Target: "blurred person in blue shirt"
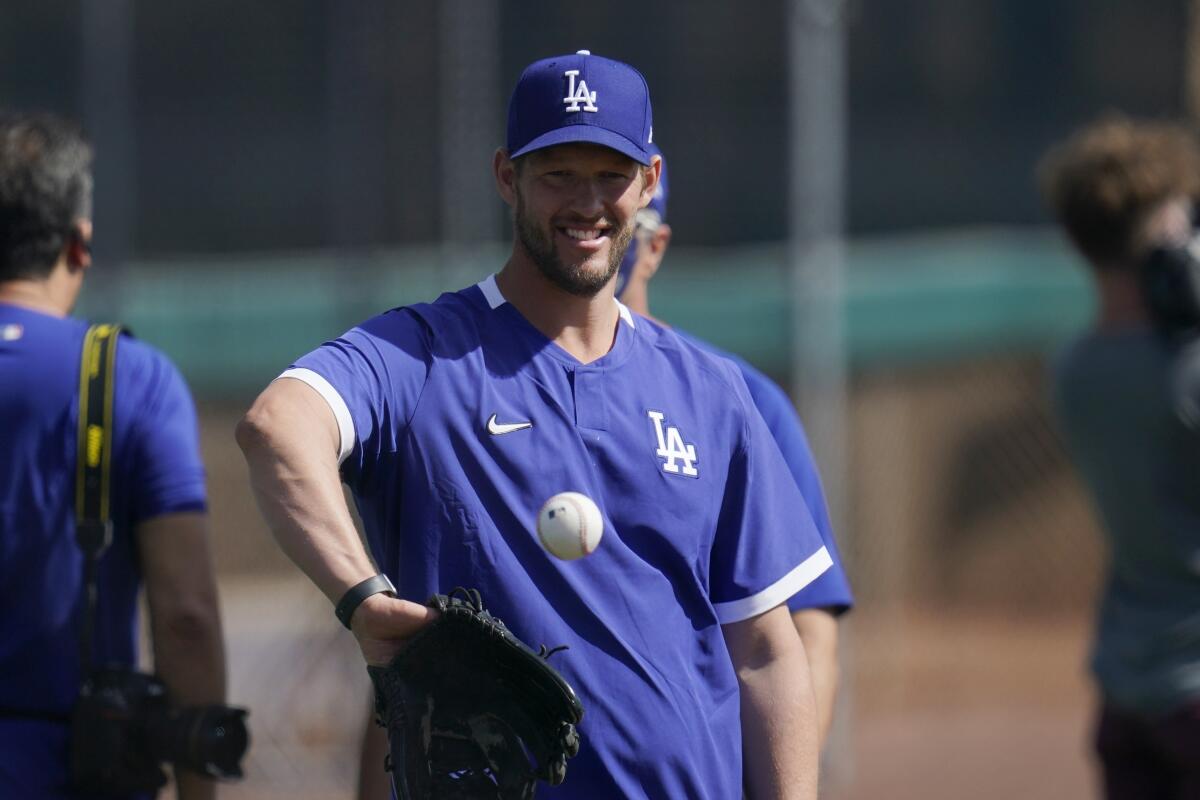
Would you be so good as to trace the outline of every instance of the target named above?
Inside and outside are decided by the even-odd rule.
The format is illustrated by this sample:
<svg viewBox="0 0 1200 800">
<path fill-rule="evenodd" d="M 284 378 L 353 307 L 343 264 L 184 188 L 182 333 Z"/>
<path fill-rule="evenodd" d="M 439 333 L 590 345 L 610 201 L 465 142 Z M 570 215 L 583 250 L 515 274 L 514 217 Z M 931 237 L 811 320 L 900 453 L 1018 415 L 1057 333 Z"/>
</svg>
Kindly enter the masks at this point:
<svg viewBox="0 0 1200 800">
<path fill-rule="evenodd" d="M 1111 118 L 1085 128 L 1049 153 L 1039 172 L 1046 198 L 1066 233 L 1086 261 L 1099 297 L 1099 313 L 1092 327 L 1068 345 L 1055 363 L 1054 403 L 1067 448 L 1091 494 L 1109 547 L 1107 571 L 1099 607 L 1091 663 L 1101 696 L 1096 742 L 1106 796 L 1111 799 L 1180 800 L 1200 797 L 1200 437 L 1195 414 L 1200 357 L 1195 331 L 1200 329 L 1193 256 L 1189 254 L 1195 199 L 1200 191 L 1200 153 L 1191 133 L 1178 126 Z"/>
<path fill-rule="evenodd" d="M 88 323 L 69 316 L 91 264 L 92 151 L 75 127 L 53 116 L 1 113 L 0 118 L 0 609 L 0 798 L 82 798 L 68 787 L 68 719 L 81 690 L 80 635 L 84 602 L 83 554 L 76 540 L 76 478 L 81 354 Z M 174 703 L 193 705 L 222 702 L 225 691 L 225 661 L 208 536 L 204 475 L 199 451 L 196 413 L 188 389 L 176 368 L 151 346 L 126 336 L 119 342 L 113 379 L 110 511 L 113 528 L 112 544 L 99 560 L 92 664 L 135 666 L 137 659 L 137 601 L 140 584 L 145 583 L 155 667 Z M 214 798 L 214 783 L 179 768 L 176 779 L 181 799 Z"/>
<path fill-rule="evenodd" d="M 839 677 L 838 656 L 838 618 L 853 606 L 853 597 L 841 560 L 832 527 L 817 466 L 800 419 L 789 397 L 776 383 L 739 356 L 720 349 L 676 328 L 677 334 L 703 348 L 734 361 L 745 380 L 753 400 L 783 456 L 834 564 L 830 568 L 787 601 L 794 623 L 804 643 L 816 696 L 820 736 L 824 743 L 831 724 Z M 647 207 L 638 212 L 634 237 L 618 272 L 616 294 L 629 309 L 650 318 L 649 283 L 660 267 L 673 233 L 666 221 L 669 186 L 667 165 L 664 157 L 658 189 Z M 652 151 L 662 156 L 657 146 Z"/>
</svg>

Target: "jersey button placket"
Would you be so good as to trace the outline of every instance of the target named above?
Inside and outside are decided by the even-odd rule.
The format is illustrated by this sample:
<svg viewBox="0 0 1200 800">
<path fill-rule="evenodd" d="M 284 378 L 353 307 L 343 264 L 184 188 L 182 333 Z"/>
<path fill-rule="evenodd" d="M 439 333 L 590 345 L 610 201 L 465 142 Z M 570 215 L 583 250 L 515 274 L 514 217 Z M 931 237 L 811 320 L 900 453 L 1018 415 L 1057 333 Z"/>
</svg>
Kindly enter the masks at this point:
<svg viewBox="0 0 1200 800">
<path fill-rule="evenodd" d="M 591 430 L 604 431 L 608 429 L 606 394 L 607 383 L 603 370 L 576 369 L 573 385 L 577 427 Z"/>
</svg>

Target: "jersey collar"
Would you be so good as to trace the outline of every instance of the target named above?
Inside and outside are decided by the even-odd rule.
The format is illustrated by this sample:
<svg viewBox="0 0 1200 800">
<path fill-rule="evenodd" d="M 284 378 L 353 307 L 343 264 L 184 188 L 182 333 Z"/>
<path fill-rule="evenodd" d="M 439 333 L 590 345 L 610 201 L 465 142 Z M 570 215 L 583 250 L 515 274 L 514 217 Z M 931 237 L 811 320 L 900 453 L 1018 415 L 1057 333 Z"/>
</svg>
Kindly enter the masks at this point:
<svg viewBox="0 0 1200 800">
<path fill-rule="evenodd" d="M 605 355 L 595 361 L 585 365 L 548 339 L 539 331 L 504 298 L 497 285 L 494 274 L 476 284 L 487 306 L 493 311 L 497 311 L 521 332 L 531 348 L 530 352 L 548 355 L 573 369 L 604 369 L 618 366 L 625 361 L 635 338 L 636 325 L 634 316 L 627 307 L 614 299 L 618 309 L 620 321 L 612 349 Z"/>
<path fill-rule="evenodd" d="M 489 306 L 493 311 L 507 302 L 496 283 L 494 273 L 477 284 Z M 634 318 L 627 307 L 614 298 L 621 319 L 631 328 L 636 328 Z"/>
</svg>

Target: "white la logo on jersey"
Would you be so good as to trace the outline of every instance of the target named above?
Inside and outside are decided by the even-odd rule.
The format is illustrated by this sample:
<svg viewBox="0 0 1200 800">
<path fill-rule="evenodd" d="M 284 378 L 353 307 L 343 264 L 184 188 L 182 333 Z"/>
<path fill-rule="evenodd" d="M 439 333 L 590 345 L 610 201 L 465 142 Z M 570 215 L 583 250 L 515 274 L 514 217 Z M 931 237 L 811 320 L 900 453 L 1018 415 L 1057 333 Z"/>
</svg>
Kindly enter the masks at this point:
<svg viewBox="0 0 1200 800">
<path fill-rule="evenodd" d="M 654 424 L 657 438 L 656 456 L 667 460 L 663 464 L 663 470 L 668 473 L 694 477 L 699 476 L 695 465 L 697 456 L 694 444 L 685 444 L 678 428 L 674 426 L 667 426 L 664 432 L 664 416 L 662 412 L 650 410 L 647 414 Z M 678 463 L 682 460 L 682 470 Z"/>
<path fill-rule="evenodd" d="M 564 72 L 564 76 L 568 78 L 567 96 L 563 98 L 563 102 L 567 105 L 566 112 L 577 112 L 581 111 L 598 112 L 598 108 L 595 104 L 597 96 L 595 91 L 589 91 L 586 83 L 583 79 L 576 83 L 576 77 L 580 70 L 569 70 Z M 580 102 L 586 104 L 581 107 Z"/>
</svg>

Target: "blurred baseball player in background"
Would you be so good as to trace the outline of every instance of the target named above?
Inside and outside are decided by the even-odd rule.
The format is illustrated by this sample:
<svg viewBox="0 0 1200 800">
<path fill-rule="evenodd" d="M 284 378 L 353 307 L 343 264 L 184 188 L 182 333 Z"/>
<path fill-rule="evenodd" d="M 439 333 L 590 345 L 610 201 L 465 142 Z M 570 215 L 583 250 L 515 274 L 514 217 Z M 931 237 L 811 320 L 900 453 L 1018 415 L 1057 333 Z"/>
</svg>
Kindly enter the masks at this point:
<svg viewBox="0 0 1200 800">
<path fill-rule="evenodd" d="M 803 640 L 809 663 L 817 704 L 821 742 L 825 741 L 832 719 L 839 678 L 838 657 L 838 617 L 853 606 L 853 595 L 842 567 L 817 468 L 800 419 L 787 394 L 774 382 L 743 359 L 676 329 L 678 335 L 702 348 L 730 359 L 737 365 L 748 386 L 751 397 L 780 449 L 833 562 L 832 567 L 787 601 L 795 625 Z M 619 268 L 616 292 L 618 297 L 629 309 L 650 318 L 649 284 L 659 269 L 671 240 L 672 231 L 666 221 L 669 184 L 665 157 L 658 187 L 649 205 L 637 213 L 634 239 Z M 662 155 L 656 146 L 651 152 Z"/>
<path fill-rule="evenodd" d="M 751 798 L 815 798 L 817 783 L 817 724 L 806 658 L 785 603 L 830 567 L 831 556 L 736 367 L 619 304 L 614 297 L 616 273 L 634 232 L 636 212 L 653 198 L 661 163 L 648 149 L 653 137 L 649 93 L 641 74 L 624 64 L 583 52 L 536 62 L 524 71 L 510 100 L 507 143 L 492 162 L 498 191 L 515 215 L 511 256 L 499 273 L 465 290 L 380 315 L 300 359 L 261 394 L 237 430 L 261 507 L 280 545 L 339 608 L 369 664 L 386 663 L 431 617 L 424 598 L 458 585 L 477 587 L 491 608 L 524 641 L 570 645 L 554 661 L 584 704 L 583 745 L 556 797 L 734 798 L 746 787 Z M 533 526 L 538 509 L 548 497 L 568 489 L 593 497 L 604 514 L 605 534 L 596 552 L 577 561 L 559 561 L 540 546 Z M 393 598 L 356 533 L 338 486 L 342 478 L 352 487 L 375 560 L 401 589 Z"/>
<path fill-rule="evenodd" d="M 88 323 L 69 317 L 91 262 L 91 148 L 74 127 L 52 116 L 0 114 L 0 609 L 0 796 L 6 798 L 89 798 L 68 789 L 68 718 L 81 693 L 81 629 L 90 638 L 91 664 L 134 666 L 137 661 L 137 598 L 141 580 L 145 581 L 155 666 L 174 703 L 193 705 L 222 702 L 225 691 L 225 657 L 208 539 L 205 488 L 195 410 L 184 380 L 168 359 L 145 343 L 123 336 L 115 357 L 109 450 L 111 543 L 97 566 L 95 619 L 85 624 L 83 557 L 76 536 L 77 450 L 81 359 Z M 175 772 L 180 798 L 214 798 L 215 784 L 181 768 Z"/>
<path fill-rule="evenodd" d="M 1091 662 L 1102 694 L 1096 741 L 1106 796 L 1115 800 L 1200 799 L 1200 483 L 1199 351 L 1196 338 L 1200 331 L 1200 265 L 1187 247 L 1193 237 L 1194 201 L 1200 191 L 1200 155 L 1192 134 L 1180 127 L 1112 119 L 1086 128 L 1049 154 L 1040 173 L 1046 197 L 1066 232 L 1086 260 L 1100 299 L 1095 325 L 1063 351 L 1057 363 L 1054 382 L 1056 411 L 1070 454 L 1091 493 L 1110 547 L 1108 573 L 1099 610 Z"/>
</svg>

